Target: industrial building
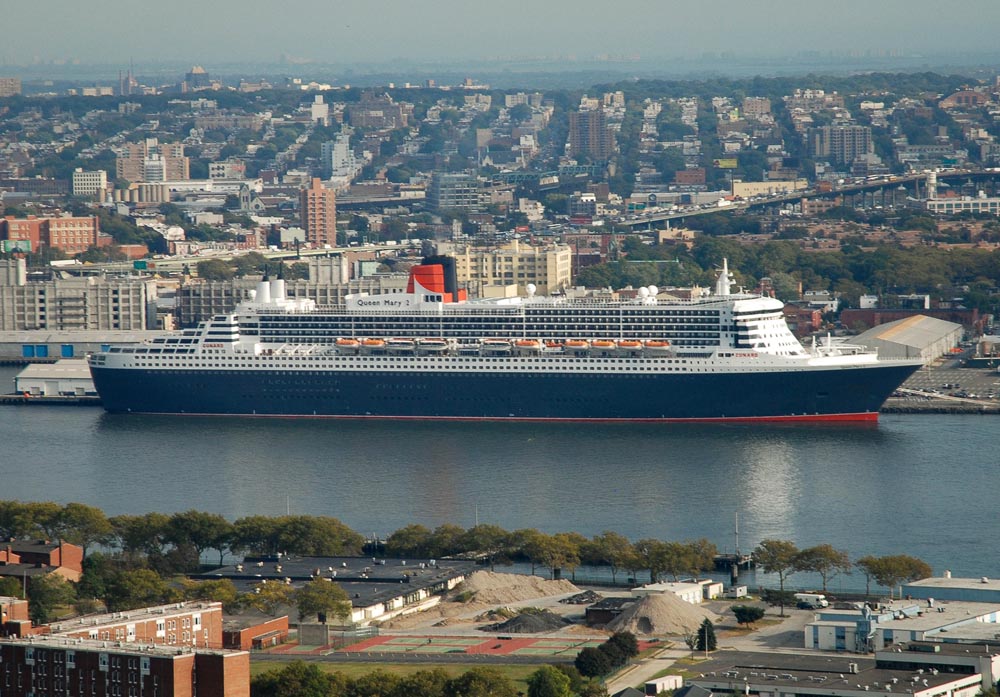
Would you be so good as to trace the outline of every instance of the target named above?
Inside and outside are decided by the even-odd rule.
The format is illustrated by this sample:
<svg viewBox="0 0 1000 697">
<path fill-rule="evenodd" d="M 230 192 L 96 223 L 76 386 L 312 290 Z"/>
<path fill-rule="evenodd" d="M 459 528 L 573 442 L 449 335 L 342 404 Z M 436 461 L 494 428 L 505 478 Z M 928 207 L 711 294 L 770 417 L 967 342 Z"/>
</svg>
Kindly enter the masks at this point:
<svg viewBox="0 0 1000 697">
<path fill-rule="evenodd" d="M 812 696 L 833 695 L 840 697 L 891 697 L 902 694 L 918 697 L 972 697 L 987 685 L 983 674 L 966 671 L 946 672 L 921 663 L 922 653 L 910 652 L 913 667 L 895 668 L 893 663 L 848 656 L 837 658 L 779 653 L 748 653 L 727 651 L 718 653 L 711 660 L 699 664 L 694 675 L 686 680 L 684 684 L 708 690 L 708 694 L 769 696 L 782 695 Z"/>
<path fill-rule="evenodd" d="M 964 332 L 962 325 L 923 315 L 914 315 L 903 319 L 876 326 L 853 338 L 849 341 L 877 350 L 880 356 L 898 358 L 922 358 L 925 362 L 929 362 L 947 353 L 953 348 L 957 347 L 963 336 Z"/>
<path fill-rule="evenodd" d="M 944 602 L 933 599 L 922 601 L 905 600 L 879 604 L 874 607 L 847 610 L 825 609 L 817 611 L 815 620 L 804 627 L 804 646 L 808 649 L 828 650 L 866 653 L 902 642 L 929 640 L 958 642 L 962 636 L 969 640 L 984 638 L 991 641 L 1000 630 L 1000 604 L 958 602 Z M 981 630 L 986 631 L 989 635 L 983 638 Z M 972 631 L 966 636 L 967 629 Z"/>
<path fill-rule="evenodd" d="M 15 377 L 15 393 L 33 397 L 39 396 L 50 397 L 96 397 L 97 393 L 86 360 L 64 359 L 52 364 L 30 364 Z"/>
</svg>

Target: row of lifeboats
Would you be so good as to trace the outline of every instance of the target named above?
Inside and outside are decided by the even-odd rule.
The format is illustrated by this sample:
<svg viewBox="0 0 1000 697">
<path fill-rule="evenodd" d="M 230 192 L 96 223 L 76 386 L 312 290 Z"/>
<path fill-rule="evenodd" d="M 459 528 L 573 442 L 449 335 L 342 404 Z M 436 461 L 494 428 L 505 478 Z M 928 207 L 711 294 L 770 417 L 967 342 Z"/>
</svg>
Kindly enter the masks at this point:
<svg viewBox="0 0 1000 697">
<path fill-rule="evenodd" d="M 672 352 L 670 341 L 664 340 L 649 340 L 569 339 L 562 341 L 543 341 L 535 339 L 519 339 L 487 338 L 477 341 L 460 343 L 442 338 L 389 338 L 368 337 L 364 338 L 338 338 L 334 344 L 338 352 L 346 354 L 410 354 L 429 355 L 451 353 L 462 355 L 506 355 L 510 354 L 529 355 L 543 353 L 549 354 L 600 355 L 666 355 Z"/>
</svg>

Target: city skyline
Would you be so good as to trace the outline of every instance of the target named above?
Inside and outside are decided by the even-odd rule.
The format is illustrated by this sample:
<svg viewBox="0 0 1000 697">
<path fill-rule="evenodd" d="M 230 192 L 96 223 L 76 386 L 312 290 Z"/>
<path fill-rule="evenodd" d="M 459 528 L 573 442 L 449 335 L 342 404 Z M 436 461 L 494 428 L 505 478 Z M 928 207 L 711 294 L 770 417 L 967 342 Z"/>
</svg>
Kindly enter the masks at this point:
<svg viewBox="0 0 1000 697">
<path fill-rule="evenodd" d="M 515 0 L 485 6 L 446 0 L 417 5 L 391 0 L 377 4 L 334 6 L 314 0 L 302 0 L 290 13 L 283 7 L 253 8 L 228 0 L 207 4 L 184 0 L 166 5 L 148 3 L 141 13 L 121 0 L 103 0 L 84 6 L 61 0 L 39 4 L 16 4 L 5 11 L 7 26 L 14 28 L 0 54 L 2 63 L 18 65 L 52 61 L 77 61 L 88 64 L 140 61 L 241 62 L 279 61 L 345 64 L 370 62 L 487 60 L 492 58 L 584 60 L 598 56 L 655 59 L 712 52 L 730 52 L 742 55 L 792 55 L 806 51 L 870 54 L 940 55 L 959 51 L 966 54 L 996 50 L 991 29 L 1000 18 L 1000 6 L 981 0 L 962 0 L 943 13 L 931 2 L 895 0 L 875 4 L 846 0 L 833 13 L 813 5 L 777 0 L 749 4 L 723 0 L 709 5 L 652 3 L 647 0 L 627 0 L 608 9 L 602 5 L 554 0 L 541 5 Z M 95 41 L 95 37 L 113 30 L 114 39 Z"/>
</svg>

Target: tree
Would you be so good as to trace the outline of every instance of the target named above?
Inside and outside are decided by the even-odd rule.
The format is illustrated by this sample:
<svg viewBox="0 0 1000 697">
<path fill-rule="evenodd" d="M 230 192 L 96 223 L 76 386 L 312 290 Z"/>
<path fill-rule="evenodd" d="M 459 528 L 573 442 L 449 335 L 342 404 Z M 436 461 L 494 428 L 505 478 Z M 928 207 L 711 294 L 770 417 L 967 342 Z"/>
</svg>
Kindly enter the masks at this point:
<svg viewBox="0 0 1000 697">
<path fill-rule="evenodd" d="M 386 539 L 386 552 L 388 556 L 400 558 L 430 558 L 431 537 L 433 533 L 423 525 L 412 524 L 395 531 Z"/>
<path fill-rule="evenodd" d="M 517 691 L 512 681 L 503 674 L 499 669 L 491 667 L 477 667 L 450 681 L 445 690 L 446 697 L 517 697 Z"/>
<path fill-rule="evenodd" d="M 72 604 L 76 597 L 75 588 L 64 578 L 54 573 L 33 577 L 28 587 L 29 612 L 32 622 L 37 625 L 48 623 L 51 619 L 53 613 L 58 606 Z"/>
<path fill-rule="evenodd" d="M 866 597 L 870 596 L 870 584 L 872 579 L 875 578 L 877 569 L 880 563 L 879 559 L 871 555 L 867 555 L 855 561 L 855 566 L 862 570 L 866 579 Z"/>
<path fill-rule="evenodd" d="M 227 612 L 231 611 L 238 605 L 240 594 L 234 583 L 229 579 L 219 579 L 215 580 L 198 581 L 186 580 L 182 582 L 184 597 L 190 600 L 200 600 L 221 602 Z"/>
<path fill-rule="evenodd" d="M 624 564 L 632 550 L 631 542 L 623 536 L 617 533 L 609 531 L 605 531 L 593 538 L 591 547 L 596 557 L 595 561 L 599 564 L 606 564 L 610 567 L 613 583 L 616 582 L 616 575 L 619 569 L 623 568 Z"/>
<path fill-rule="evenodd" d="M 23 588 L 22 581 L 13 577 L 4 577 L 0 579 L 0 597 L 11 597 L 23 599 Z"/>
<path fill-rule="evenodd" d="M 712 622 L 707 618 L 705 618 L 699 628 L 697 634 L 697 642 L 696 647 L 698 651 L 711 652 L 717 650 L 717 640 Z"/>
<path fill-rule="evenodd" d="M 27 524 L 26 516 L 27 510 L 26 505 L 19 501 L 13 500 L 0 500 L 0 540 L 4 540 L 12 537 L 20 537 L 23 533 Z"/>
<path fill-rule="evenodd" d="M 60 525 L 62 537 L 68 542 L 82 546 L 84 558 L 90 546 L 96 543 L 103 543 L 108 541 L 112 535 L 113 529 L 104 512 L 99 508 L 79 503 L 69 503 L 62 509 Z"/>
<path fill-rule="evenodd" d="M 54 502 L 29 502 L 24 505 L 23 512 L 24 530 L 31 534 L 40 534 L 50 540 L 58 538 L 61 526 L 62 508 Z"/>
<path fill-rule="evenodd" d="M 890 598 L 896 586 L 908 581 L 912 581 L 931 576 L 933 572 L 930 566 L 925 562 L 917 558 L 906 555 L 892 555 L 879 558 L 878 563 L 873 570 L 873 575 L 877 583 L 890 589 Z"/>
<path fill-rule="evenodd" d="M 300 660 L 296 660 L 279 670 L 269 670 L 251 678 L 251 694 L 255 697 L 334 697 L 345 693 L 346 679 L 340 674 L 330 674 L 325 672 L 317 665 L 313 663 L 308 664 Z"/>
<path fill-rule="evenodd" d="M 627 660 L 636 657 L 639 653 L 638 642 L 635 636 L 629 632 L 617 632 L 610 637 L 606 643 L 614 645 L 620 648 Z"/>
<path fill-rule="evenodd" d="M 154 571 L 149 569 L 138 569 L 117 572 L 109 582 L 105 598 L 108 610 L 113 612 L 126 610 L 169 602 L 179 595 Z"/>
<path fill-rule="evenodd" d="M 734 614 L 738 624 L 750 626 L 754 624 L 765 616 L 765 612 L 764 608 L 757 606 L 735 605 L 730 608 Z"/>
<path fill-rule="evenodd" d="M 200 559 L 205 550 L 211 548 L 219 550 L 221 567 L 225 551 L 228 547 L 233 534 L 233 526 L 222 515 L 198 511 L 192 509 L 182 513 L 175 513 L 169 520 L 167 527 L 167 540 L 178 546 L 189 544 L 194 547 Z"/>
<path fill-rule="evenodd" d="M 252 553 L 258 555 L 272 555 L 279 551 L 278 537 L 280 530 L 279 519 L 260 515 L 241 518 L 235 521 L 232 545 L 233 549 Z"/>
<path fill-rule="evenodd" d="M 510 119 L 513 123 L 518 124 L 531 119 L 532 115 L 532 110 L 530 106 L 526 104 L 518 104 L 512 107 L 511 107 L 508 113 Z"/>
<path fill-rule="evenodd" d="M 586 647 L 577 654 L 574 664 L 580 674 L 586 677 L 599 677 L 607 674 L 613 668 L 607 654 L 596 647 Z"/>
<path fill-rule="evenodd" d="M 463 541 L 463 546 L 467 551 L 482 554 L 489 562 L 492 571 L 497 557 L 507 549 L 510 538 L 509 533 L 498 526 L 487 524 L 480 524 L 466 531 Z"/>
<path fill-rule="evenodd" d="M 423 697 L 444 697 L 447 686 L 450 680 L 448 673 L 443 668 L 436 668 L 429 670 L 419 670 L 411 675 L 401 676 L 390 697 L 410 697 L 416 695 Z"/>
<path fill-rule="evenodd" d="M 784 617 L 784 587 L 787 577 L 796 570 L 795 566 L 799 551 L 795 544 L 786 540 L 765 539 L 761 542 L 753 552 L 754 562 L 766 573 L 777 574 L 779 579 L 779 587 L 782 595 L 780 605 L 780 616 Z"/>
<path fill-rule="evenodd" d="M 553 666 L 547 665 L 540 668 L 529 676 L 527 680 L 528 688 L 528 697 L 571 697 L 570 687 L 571 681 L 567 675 Z"/>
<path fill-rule="evenodd" d="M 360 553 L 365 539 L 336 518 L 325 516 L 303 516 L 285 516 L 277 519 L 276 541 L 278 550 L 288 553 L 306 556 L 327 556 L 356 555 Z"/>
<path fill-rule="evenodd" d="M 280 607 L 294 604 L 294 591 L 291 586 L 280 582 L 265 580 L 253 587 L 253 592 L 248 594 L 246 601 L 250 606 L 268 615 L 276 616 Z"/>
<path fill-rule="evenodd" d="M 298 614 L 300 621 L 313 615 L 324 615 L 331 614 L 341 620 L 350 619 L 352 606 L 347 594 L 339 585 L 326 578 L 316 577 L 293 593 L 293 600 L 298 608 Z"/>
<path fill-rule="evenodd" d="M 400 677 L 381 668 L 377 668 L 356 678 L 349 685 L 347 693 L 351 697 L 386 697 L 396 692 L 399 688 Z"/>
<path fill-rule="evenodd" d="M 197 262 L 196 267 L 198 277 L 208 281 L 223 281 L 233 279 L 234 272 L 227 262 L 220 259 L 209 259 Z"/>
<path fill-rule="evenodd" d="M 797 570 L 820 574 L 822 581 L 822 588 L 825 594 L 830 580 L 840 573 L 849 573 L 852 565 L 847 552 L 835 549 L 830 544 L 823 544 L 802 550 L 799 554 L 796 564 Z"/>
<path fill-rule="evenodd" d="M 149 556 L 162 554 L 166 541 L 168 523 L 170 519 L 166 515 L 159 513 L 149 513 L 142 515 L 119 515 L 109 519 L 112 529 L 112 534 L 119 547 L 126 555 L 133 556 L 145 555 Z"/>
</svg>

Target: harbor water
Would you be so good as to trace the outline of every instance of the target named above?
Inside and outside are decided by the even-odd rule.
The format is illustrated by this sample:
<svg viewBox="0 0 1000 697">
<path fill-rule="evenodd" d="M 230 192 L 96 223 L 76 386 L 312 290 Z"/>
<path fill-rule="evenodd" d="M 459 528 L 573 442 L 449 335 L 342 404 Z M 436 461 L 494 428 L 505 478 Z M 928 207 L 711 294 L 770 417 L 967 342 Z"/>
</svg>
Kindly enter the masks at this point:
<svg viewBox="0 0 1000 697">
<path fill-rule="evenodd" d="M 425 525 L 493 523 L 510 530 L 531 527 L 547 532 L 576 531 L 588 536 L 610 529 L 632 538 L 711 539 L 724 553 L 735 550 L 734 522 L 738 514 L 742 552 L 766 538 L 787 538 L 804 547 L 827 542 L 856 558 L 868 554 L 911 554 L 955 575 L 997 576 L 1000 569 L 990 541 L 1000 536 L 1000 521 L 995 507 L 999 465 L 995 454 L 1000 422 L 992 415 L 884 415 L 877 426 L 795 425 L 607 425 L 398 422 L 109 415 L 96 407 L 4 406 L 0 410 L 0 499 L 82 501 L 114 514 L 197 509 L 221 513 L 231 519 L 249 515 L 315 514 L 335 516 L 366 536 L 383 536 L 411 522 Z M 15 370 L 4 368 L 0 384 L 8 384 Z M 864 588 L 864 578 L 841 582 Z"/>
</svg>

